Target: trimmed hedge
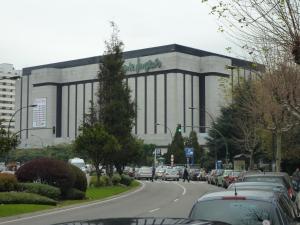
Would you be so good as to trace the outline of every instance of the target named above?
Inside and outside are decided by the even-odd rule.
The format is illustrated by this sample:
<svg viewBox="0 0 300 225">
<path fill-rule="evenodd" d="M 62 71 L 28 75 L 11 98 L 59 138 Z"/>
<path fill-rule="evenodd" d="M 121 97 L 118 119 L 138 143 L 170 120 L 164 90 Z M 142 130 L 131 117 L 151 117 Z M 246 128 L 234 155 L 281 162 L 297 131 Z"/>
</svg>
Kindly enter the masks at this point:
<svg viewBox="0 0 300 225">
<path fill-rule="evenodd" d="M 92 187 L 96 187 L 111 186 L 112 183 L 109 177 L 105 175 L 103 176 L 101 176 L 99 182 L 97 180 L 97 176 L 91 176 L 90 185 Z"/>
<path fill-rule="evenodd" d="M 75 175 L 75 179 L 74 183 L 73 188 L 77 189 L 83 192 L 86 192 L 87 186 L 87 180 L 86 175 L 82 170 L 75 166 L 71 164 L 69 164 L 72 170 Z"/>
<path fill-rule="evenodd" d="M 21 191 L 29 193 L 33 193 L 48 197 L 48 198 L 55 199 L 59 199 L 61 192 L 59 188 L 45 184 L 37 183 L 19 183 L 19 191 Z"/>
<path fill-rule="evenodd" d="M 30 193 L 16 192 L 0 192 L 0 204 L 31 204 L 50 205 L 55 205 L 58 203 L 54 200 L 37 194 Z"/>
<path fill-rule="evenodd" d="M 64 199 L 73 200 L 80 200 L 85 199 L 85 192 L 83 192 L 77 189 L 73 188 L 69 189 L 64 197 L 66 198 Z"/>
<path fill-rule="evenodd" d="M 16 175 L 5 173 L 0 173 L 0 192 L 13 191 L 17 190 L 18 186 L 17 180 L 15 176 Z"/>
<path fill-rule="evenodd" d="M 115 174 L 113 175 L 111 180 L 113 185 L 117 185 L 120 184 L 121 178 L 122 177 L 118 174 Z"/>
<path fill-rule="evenodd" d="M 35 159 L 30 161 L 23 165 L 16 171 L 16 175 L 17 179 L 21 182 L 35 182 L 44 183 L 60 188 L 62 195 L 66 194 L 69 189 L 73 187 L 75 180 L 75 174 L 69 165 L 64 161 L 46 158 L 39 159 Z"/>
<path fill-rule="evenodd" d="M 120 183 L 127 186 L 130 186 L 132 182 L 134 179 L 130 177 L 127 175 L 122 174 L 121 176 L 121 180 Z"/>
</svg>

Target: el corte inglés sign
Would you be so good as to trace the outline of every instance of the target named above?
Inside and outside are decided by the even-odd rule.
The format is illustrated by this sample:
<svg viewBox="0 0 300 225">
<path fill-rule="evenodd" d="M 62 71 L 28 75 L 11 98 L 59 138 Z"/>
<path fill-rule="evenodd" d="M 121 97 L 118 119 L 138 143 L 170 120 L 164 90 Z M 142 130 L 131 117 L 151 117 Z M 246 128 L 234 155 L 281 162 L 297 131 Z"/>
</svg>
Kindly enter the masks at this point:
<svg viewBox="0 0 300 225">
<path fill-rule="evenodd" d="M 140 60 L 140 58 L 137 58 L 137 62 L 136 64 L 130 63 L 126 65 L 123 65 L 124 70 L 126 73 L 129 72 L 134 72 L 138 73 L 142 71 L 147 72 L 149 72 L 149 70 L 160 68 L 161 68 L 162 64 L 162 62 L 157 58 L 154 60 L 149 60 L 143 63 Z"/>
</svg>

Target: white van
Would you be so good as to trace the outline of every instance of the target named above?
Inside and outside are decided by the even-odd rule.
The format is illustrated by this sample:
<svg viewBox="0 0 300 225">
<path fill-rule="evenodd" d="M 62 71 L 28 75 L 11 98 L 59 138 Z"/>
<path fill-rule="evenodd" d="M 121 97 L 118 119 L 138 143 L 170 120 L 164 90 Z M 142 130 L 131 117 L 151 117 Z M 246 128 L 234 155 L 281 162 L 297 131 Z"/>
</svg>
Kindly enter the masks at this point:
<svg viewBox="0 0 300 225">
<path fill-rule="evenodd" d="M 79 168 L 84 172 L 86 173 L 87 171 L 87 167 L 83 159 L 79 158 L 71 158 L 73 159 L 69 159 L 68 162 L 73 165 Z"/>
</svg>

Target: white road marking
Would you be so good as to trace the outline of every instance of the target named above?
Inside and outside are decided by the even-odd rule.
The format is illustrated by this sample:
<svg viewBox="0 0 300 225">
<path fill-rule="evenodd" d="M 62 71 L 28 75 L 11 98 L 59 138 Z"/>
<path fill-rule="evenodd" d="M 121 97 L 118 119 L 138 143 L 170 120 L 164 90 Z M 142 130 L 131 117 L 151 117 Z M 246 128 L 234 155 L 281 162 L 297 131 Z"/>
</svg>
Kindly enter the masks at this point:
<svg viewBox="0 0 300 225">
<path fill-rule="evenodd" d="M 175 183 L 183 189 L 183 191 L 182 195 L 185 195 L 186 193 L 186 188 L 180 184 L 179 183 Z"/>
<path fill-rule="evenodd" d="M 151 213 L 159 210 L 161 208 L 157 208 L 155 209 L 148 211 Z"/>
<path fill-rule="evenodd" d="M 139 182 L 143 185 L 140 188 L 132 192 L 116 197 L 106 200 L 98 202 L 96 202 L 84 205 L 74 207 L 60 210 L 58 210 L 50 212 L 37 215 L 33 216 L 26 217 L 12 220 L 1 222 L 0 223 L 1 224 L 5 224 L 27 220 L 41 217 L 51 215 L 62 213 L 78 209 L 86 208 L 91 206 L 100 205 L 109 202 L 127 197 L 139 192 L 145 188 L 145 183 L 141 182 Z"/>
<path fill-rule="evenodd" d="M 175 199 L 174 202 L 176 202 L 180 199 Z"/>
</svg>

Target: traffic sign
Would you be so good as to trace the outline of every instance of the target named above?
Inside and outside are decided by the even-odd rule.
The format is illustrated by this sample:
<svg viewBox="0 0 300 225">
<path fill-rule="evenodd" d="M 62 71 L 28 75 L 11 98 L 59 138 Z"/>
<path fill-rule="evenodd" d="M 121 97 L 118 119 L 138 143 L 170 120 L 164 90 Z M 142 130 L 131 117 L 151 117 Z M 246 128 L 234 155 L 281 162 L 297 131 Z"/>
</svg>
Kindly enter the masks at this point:
<svg viewBox="0 0 300 225">
<path fill-rule="evenodd" d="M 194 153 L 194 149 L 192 148 L 186 148 L 184 149 L 186 158 L 193 157 Z"/>
</svg>

